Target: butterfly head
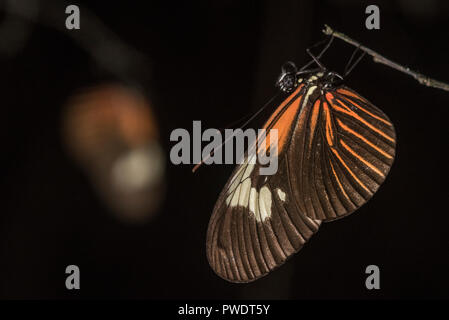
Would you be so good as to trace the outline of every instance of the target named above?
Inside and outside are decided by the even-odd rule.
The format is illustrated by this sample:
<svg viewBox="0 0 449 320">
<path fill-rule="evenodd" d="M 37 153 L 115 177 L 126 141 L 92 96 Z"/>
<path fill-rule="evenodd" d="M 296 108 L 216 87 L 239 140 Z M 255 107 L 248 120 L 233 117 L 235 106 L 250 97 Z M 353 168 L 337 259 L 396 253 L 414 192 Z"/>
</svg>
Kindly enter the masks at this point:
<svg viewBox="0 0 449 320">
<path fill-rule="evenodd" d="M 298 72 L 296 65 L 292 62 L 287 62 L 283 64 L 280 76 L 279 76 L 277 81 L 276 86 L 280 88 L 281 91 L 288 93 L 292 91 L 297 87 L 298 83 L 297 70 Z"/>
</svg>

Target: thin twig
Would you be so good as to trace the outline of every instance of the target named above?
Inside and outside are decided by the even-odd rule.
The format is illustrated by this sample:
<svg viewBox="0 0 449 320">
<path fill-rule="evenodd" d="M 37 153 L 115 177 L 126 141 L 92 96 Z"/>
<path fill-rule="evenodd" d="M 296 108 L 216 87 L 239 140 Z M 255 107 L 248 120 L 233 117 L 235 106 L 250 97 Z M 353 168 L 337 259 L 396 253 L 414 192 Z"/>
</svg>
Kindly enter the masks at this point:
<svg viewBox="0 0 449 320">
<path fill-rule="evenodd" d="M 417 80 L 421 84 L 430 87 L 441 89 L 449 92 L 449 84 L 439 81 L 434 79 L 412 70 L 388 59 L 373 50 L 362 45 L 358 42 L 352 39 L 346 35 L 333 29 L 329 26 L 325 24 L 325 29 L 323 29 L 323 33 L 327 35 L 331 35 L 344 41 L 356 47 L 365 52 L 373 57 L 373 62 L 380 63 L 404 73 L 412 77 Z"/>
</svg>

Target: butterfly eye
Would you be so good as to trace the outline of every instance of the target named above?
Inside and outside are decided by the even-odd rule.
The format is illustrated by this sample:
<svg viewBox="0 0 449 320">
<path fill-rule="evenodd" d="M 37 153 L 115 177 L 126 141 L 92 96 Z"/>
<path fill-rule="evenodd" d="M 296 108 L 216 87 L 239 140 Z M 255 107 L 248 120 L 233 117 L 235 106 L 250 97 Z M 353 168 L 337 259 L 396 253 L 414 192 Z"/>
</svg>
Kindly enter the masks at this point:
<svg viewBox="0 0 449 320">
<path fill-rule="evenodd" d="M 296 86 L 297 85 L 296 76 L 295 74 L 283 74 L 280 78 L 278 82 L 278 87 L 284 92 L 288 92 L 286 93 L 293 91 L 293 90 Z"/>
<path fill-rule="evenodd" d="M 297 87 L 297 79 L 296 72 L 297 74 L 297 69 L 294 63 L 292 62 L 286 62 L 282 67 L 282 72 L 278 79 L 277 84 L 278 87 L 284 92 L 290 92 Z"/>
</svg>

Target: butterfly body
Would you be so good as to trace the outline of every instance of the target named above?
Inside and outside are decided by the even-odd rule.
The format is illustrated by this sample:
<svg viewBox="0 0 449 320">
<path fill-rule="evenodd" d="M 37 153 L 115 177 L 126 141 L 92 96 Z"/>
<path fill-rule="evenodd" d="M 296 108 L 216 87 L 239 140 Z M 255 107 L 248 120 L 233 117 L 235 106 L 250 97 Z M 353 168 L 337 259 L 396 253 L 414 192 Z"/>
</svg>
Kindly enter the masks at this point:
<svg viewBox="0 0 449 320">
<path fill-rule="evenodd" d="M 274 175 L 262 176 L 259 171 L 261 165 L 247 154 L 244 162 L 237 167 L 222 192 L 215 206 L 209 225 L 207 237 L 207 254 L 210 265 L 219 276 L 231 282 L 250 282 L 262 277 L 281 265 L 304 245 L 319 228 L 321 222 L 335 220 L 350 214 L 356 210 L 372 197 L 386 177 L 394 159 L 396 138 L 393 124 L 383 112 L 354 91 L 344 86 L 338 74 L 324 70 L 303 75 L 292 65 L 287 65 L 278 80 L 278 87 L 289 95 L 274 112 L 263 127 L 268 130 L 277 129 L 278 170 Z M 266 139 L 271 139 L 268 133 Z"/>
</svg>

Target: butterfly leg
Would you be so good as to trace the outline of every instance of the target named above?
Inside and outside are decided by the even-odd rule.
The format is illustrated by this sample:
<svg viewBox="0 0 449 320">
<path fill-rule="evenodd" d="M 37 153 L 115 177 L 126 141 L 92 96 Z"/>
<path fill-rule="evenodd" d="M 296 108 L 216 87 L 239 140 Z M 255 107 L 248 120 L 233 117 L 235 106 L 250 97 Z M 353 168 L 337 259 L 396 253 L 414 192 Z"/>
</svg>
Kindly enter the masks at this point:
<svg viewBox="0 0 449 320">
<path fill-rule="evenodd" d="M 356 55 L 356 54 L 360 49 L 360 44 L 353 52 L 347 64 L 346 65 L 343 74 L 345 78 L 355 67 L 361 60 L 364 56 L 366 53 L 367 52 L 362 52 L 362 53 L 352 65 L 351 67 L 350 65 L 353 60 Z"/>
<path fill-rule="evenodd" d="M 302 71 L 306 69 L 308 67 L 314 62 L 315 62 L 322 57 L 322 56 L 329 48 L 334 38 L 334 37 L 332 34 L 329 39 L 330 40 L 325 39 L 317 43 L 306 49 L 306 51 L 311 57 L 312 55 L 313 60 L 310 61 L 299 70 Z M 315 48 L 321 45 L 326 42 L 327 41 L 326 45 L 325 46 L 316 57 L 311 53 L 311 49 Z M 317 64 L 320 65 L 320 63 Z"/>
<path fill-rule="evenodd" d="M 319 61 L 317 57 L 314 56 L 312 52 L 311 52 L 309 48 L 308 49 L 307 47 L 306 52 L 312 57 L 313 61 L 314 62 L 319 66 L 321 70 L 325 70 L 326 69 L 324 65 Z"/>
</svg>

